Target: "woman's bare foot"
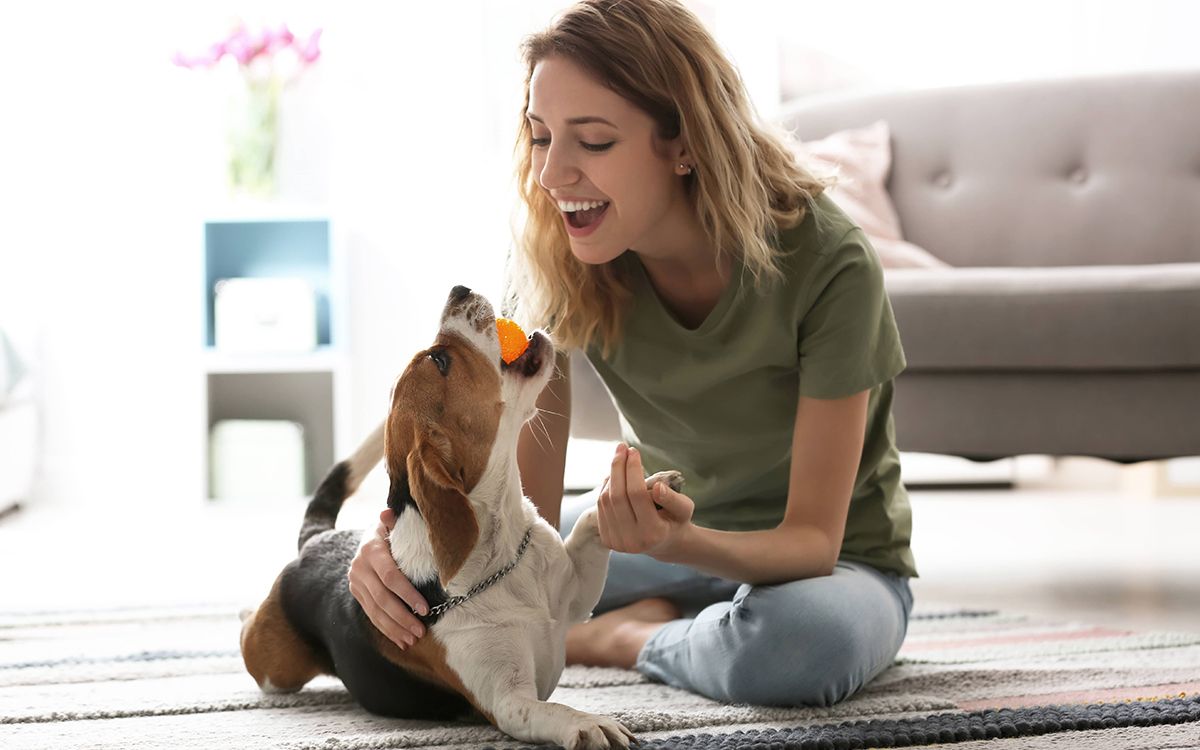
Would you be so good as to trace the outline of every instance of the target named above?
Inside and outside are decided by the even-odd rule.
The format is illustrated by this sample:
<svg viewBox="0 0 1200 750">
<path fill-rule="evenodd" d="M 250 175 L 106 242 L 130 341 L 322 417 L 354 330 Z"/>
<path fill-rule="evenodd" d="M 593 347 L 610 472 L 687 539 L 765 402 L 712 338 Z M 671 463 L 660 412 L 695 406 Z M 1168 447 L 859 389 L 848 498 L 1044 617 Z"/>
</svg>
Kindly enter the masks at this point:
<svg viewBox="0 0 1200 750">
<path fill-rule="evenodd" d="M 566 641 L 566 664 L 634 668 L 637 657 L 645 643 L 666 623 L 679 618 L 682 612 L 671 602 L 663 598 L 648 598 L 611 611 L 569 629 Z"/>
</svg>

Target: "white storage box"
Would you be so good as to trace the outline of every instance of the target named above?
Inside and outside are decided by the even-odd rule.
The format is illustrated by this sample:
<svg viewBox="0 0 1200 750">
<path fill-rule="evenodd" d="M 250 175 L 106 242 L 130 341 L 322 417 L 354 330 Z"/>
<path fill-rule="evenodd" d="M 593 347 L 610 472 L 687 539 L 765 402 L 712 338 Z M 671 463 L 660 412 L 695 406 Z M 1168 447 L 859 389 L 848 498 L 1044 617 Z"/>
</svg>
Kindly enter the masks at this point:
<svg viewBox="0 0 1200 750">
<path fill-rule="evenodd" d="M 232 278 L 219 280 L 215 286 L 214 316 L 215 320 L 215 347 L 223 351 L 246 353 L 295 353 L 312 351 L 317 345 L 317 321 L 315 293 L 311 283 L 299 278 Z"/>
<path fill-rule="evenodd" d="M 245 500 L 280 499 L 290 500 L 305 497 L 305 468 L 303 427 L 299 423 L 282 420 L 251 420 L 232 419 L 219 421 L 211 428 L 210 445 L 210 468 L 211 496 L 216 499 L 241 499 Z"/>
</svg>

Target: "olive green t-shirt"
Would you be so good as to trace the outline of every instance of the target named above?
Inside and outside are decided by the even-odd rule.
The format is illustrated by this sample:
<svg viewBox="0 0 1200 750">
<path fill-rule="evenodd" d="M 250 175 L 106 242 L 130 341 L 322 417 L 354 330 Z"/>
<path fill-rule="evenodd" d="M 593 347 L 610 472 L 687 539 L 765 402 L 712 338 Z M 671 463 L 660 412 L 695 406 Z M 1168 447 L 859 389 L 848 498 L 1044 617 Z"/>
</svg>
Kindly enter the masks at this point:
<svg viewBox="0 0 1200 750">
<path fill-rule="evenodd" d="M 909 500 L 901 479 L 892 416 L 893 380 L 906 364 L 879 262 L 864 233 L 829 199 L 822 195 L 800 224 L 779 234 L 784 279 L 758 289 L 738 259 L 734 261 L 733 277 L 713 310 L 698 328 L 688 330 L 664 307 L 633 251 L 616 260 L 629 276 L 634 294 L 622 336 L 608 357 L 594 344 L 585 352 L 613 396 L 620 413 L 623 439 L 640 450 L 647 473 L 674 468 L 685 475 L 684 491 L 696 504 L 694 524 L 731 531 L 773 528 L 782 521 L 787 501 L 792 440 L 799 396 L 833 400 L 870 389 L 863 450 L 854 485 L 840 557 L 911 577 L 917 575 L 910 549 L 911 515 Z"/>
</svg>

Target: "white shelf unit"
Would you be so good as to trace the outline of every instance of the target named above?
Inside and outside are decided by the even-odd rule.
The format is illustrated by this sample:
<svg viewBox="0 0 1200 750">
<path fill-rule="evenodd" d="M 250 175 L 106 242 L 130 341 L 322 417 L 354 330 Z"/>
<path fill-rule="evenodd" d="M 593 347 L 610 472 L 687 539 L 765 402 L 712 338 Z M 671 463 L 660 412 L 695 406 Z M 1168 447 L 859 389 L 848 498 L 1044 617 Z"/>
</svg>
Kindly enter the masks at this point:
<svg viewBox="0 0 1200 750">
<path fill-rule="evenodd" d="M 227 419 L 289 420 L 301 424 L 304 436 L 304 492 L 310 495 L 333 463 L 346 453 L 350 404 L 348 321 L 345 257 L 335 222 L 323 215 L 285 213 L 225 216 L 203 222 L 204 276 L 203 280 L 204 328 L 202 334 L 205 414 L 204 457 L 205 497 L 213 498 L 210 436 L 215 423 Z M 222 278 L 305 278 L 312 286 L 316 295 L 317 348 L 307 353 L 247 353 L 222 351 L 215 347 L 215 287 Z"/>
</svg>

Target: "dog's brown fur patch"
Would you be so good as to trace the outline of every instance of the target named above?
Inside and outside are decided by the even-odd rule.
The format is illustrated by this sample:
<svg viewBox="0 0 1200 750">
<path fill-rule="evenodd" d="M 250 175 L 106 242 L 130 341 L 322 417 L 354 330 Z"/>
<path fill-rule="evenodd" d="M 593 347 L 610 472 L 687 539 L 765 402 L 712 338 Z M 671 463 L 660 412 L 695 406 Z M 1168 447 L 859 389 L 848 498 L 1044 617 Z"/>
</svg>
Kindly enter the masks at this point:
<svg viewBox="0 0 1200 750">
<path fill-rule="evenodd" d="M 481 478 L 497 434 L 502 411 L 501 382 L 496 366 L 458 334 L 439 334 L 433 348 L 417 353 L 395 386 L 385 434 L 385 456 L 390 477 L 405 480 L 429 531 L 435 562 L 443 585 L 453 578 L 478 542 L 479 527 L 467 496 Z M 440 349 L 450 362 L 445 374 L 429 359 L 432 349 Z"/>
<path fill-rule="evenodd" d="M 280 587 L 283 574 L 277 578 L 265 601 L 243 621 L 240 639 L 241 651 L 246 668 L 261 688 L 289 692 L 297 691 L 318 674 L 333 674 L 333 668 L 327 657 L 314 651 L 293 628 L 282 609 Z"/>
<path fill-rule="evenodd" d="M 480 705 L 474 696 L 467 689 L 459 676 L 448 665 L 445 647 L 431 631 L 416 641 L 414 645 L 403 651 L 379 631 L 372 626 L 376 649 L 388 660 L 422 679 L 462 695 L 494 726 L 496 722 L 493 714 Z"/>
<path fill-rule="evenodd" d="M 418 446 L 407 458 L 410 491 L 426 523 L 436 567 L 443 586 L 454 578 L 476 545 L 479 534 L 478 522 L 468 499 L 459 488 L 459 482 L 447 474 L 436 449 L 430 446 L 426 440 L 419 438 Z"/>
</svg>

